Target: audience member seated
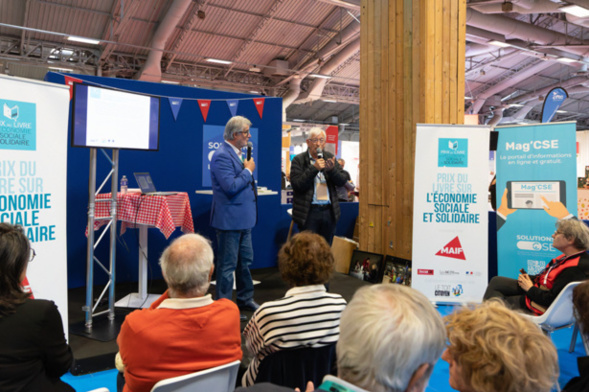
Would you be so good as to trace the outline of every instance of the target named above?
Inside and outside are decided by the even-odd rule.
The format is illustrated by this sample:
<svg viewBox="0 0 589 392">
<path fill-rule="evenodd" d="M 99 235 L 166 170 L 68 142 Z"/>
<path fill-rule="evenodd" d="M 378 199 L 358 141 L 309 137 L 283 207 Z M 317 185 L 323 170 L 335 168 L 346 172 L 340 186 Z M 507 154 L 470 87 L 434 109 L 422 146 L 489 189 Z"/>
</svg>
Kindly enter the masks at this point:
<svg viewBox="0 0 589 392">
<path fill-rule="evenodd" d="M 117 340 L 120 349 L 116 359 L 117 369 L 124 373 L 124 392 L 149 392 L 155 383 L 161 380 L 211 368 L 241 359 L 240 317 L 238 308 L 233 302 L 226 299 L 212 300 L 211 294 L 206 294 L 213 271 L 213 251 L 208 240 L 197 234 L 186 234 L 176 239 L 163 253 L 160 259 L 162 274 L 168 286 L 168 290 L 147 309 L 137 310 L 126 316 Z"/>
<path fill-rule="evenodd" d="M 535 324 L 520 314 L 507 308 L 500 300 L 492 300 L 472 308 L 463 308 L 445 317 L 449 344 L 442 357 L 449 365 L 450 385 L 453 389 L 464 392 L 550 392 L 558 377 L 558 359 L 556 349 L 549 338 L 545 336 Z"/>
<path fill-rule="evenodd" d="M 365 286 L 357 291 L 342 315 L 340 338 L 337 345 L 338 378 L 365 390 L 374 392 L 389 391 L 424 392 L 435 363 L 440 357 L 444 349 L 446 339 L 444 325 L 441 317 L 423 294 L 407 286 L 394 284 Z"/>
<path fill-rule="evenodd" d="M 573 293 L 573 303 L 578 324 L 580 329 L 580 333 L 587 337 L 589 334 L 589 281 L 581 284 L 574 288 Z M 562 392 L 585 392 L 589 390 L 589 356 L 577 357 L 577 363 L 580 376 L 573 378 L 568 382 Z"/>
<path fill-rule="evenodd" d="M 553 242 L 552 246 L 562 252 L 563 254 L 549 262 L 541 273 L 530 277 L 523 269 L 517 280 L 498 276 L 491 279 L 483 298 L 485 300 L 492 298 L 502 298 L 511 308 L 530 311 L 538 315 L 543 314 L 564 287 L 570 282 L 584 280 L 589 278 L 589 256 L 586 252 L 589 248 L 589 229 L 584 222 L 574 219 L 558 220 L 556 230 L 552 236 Z"/>
<path fill-rule="evenodd" d="M 25 277 L 28 263 L 34 260 L 35 253 L 21 227 L 5 223 L 0 223 L 0 390 L 5 392 L 16 391 L 22 392 L 55 391 L 75 391 L 72 387 L 61 381 L 60 377 L 68 371 L 73 361 L 73 356 L 65 338 L 61 316 L 55 304 L 51 301 L 30 298 L 30 294 L 24 292 L 21 284 Z"/>
<path fill-rule="evenodd" d="M 280 250 L 278 256 L 278 263 L 282 279 L 291 287 L 281 299 L 264 303 L 254 314 L 244 330 L 245 344 L 253 357 L 242 379 L 242 386 L 252 385 L 255 381 L 260 363 L 268 355 L 281 350 L 308 347 L 318 348 L 335 343 L 339 337 L 340 316 L 347 303 L 339 294 L 327 293 L 324 284 L 328 282 L 334 267 L 334 259 L 329 246 L 323 237 L 309 232 L 302 232 L 292 237 Z"/>
<path fill-rule="evenodd" d="M 384 285 L 379 284 L 362 287 L 358 290 L 342 314 L 340 327 L 341 331 L 337 347 L 338 378 L 332 379 L 336 385 L 326 382 L 319 386 L 318 391 L 387 392 L 424 392 L 436 361 L 440 358 L 445 346 L 446 336 L 443 320 L 424 295 L 408 286 L 393 284 Z M 235 392 L 246 392 L 285 391 L 287 389 L 263 382 L 248 388 L 239 388 Z M 306 392 L 315 390 L 313 385 L 307 385 Z"/>
</svg>

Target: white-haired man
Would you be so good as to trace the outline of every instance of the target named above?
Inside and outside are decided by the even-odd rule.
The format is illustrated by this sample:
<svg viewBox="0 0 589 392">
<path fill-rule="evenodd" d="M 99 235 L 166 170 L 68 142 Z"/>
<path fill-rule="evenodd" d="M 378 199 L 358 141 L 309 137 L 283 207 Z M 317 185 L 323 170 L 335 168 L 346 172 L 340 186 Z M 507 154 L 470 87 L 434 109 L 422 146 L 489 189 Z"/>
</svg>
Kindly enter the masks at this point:
<svg viewBox="0 0 589 392">
<path fill-rule="evenodd" d="M 406 286 L 395 284 L 380 284 L 362 287 L 355 294 L 342 314 L 340 321 L 340 334 L 336 349 L 338 373 L 338 377 L 323 382 L 317 391 L 398 392 L 424 392 L 434 367 L 445 348 L 446 334 L 445 326 L 441 317 L 423 294 Z M 237 389 L 236 392 L 250 392 L 285 391 L 288 389 L 261 382 L 248 388 Z M 307 385 L 307 391 L 314 391 L 313 385 Z"/>
<path fill-rule="evenodd" d="M 308 150 L 299 154 L 292 160 L 290 175 L 290 179 L 293 190 L 293 209 L 292 218 L 297 224 L 299 231 L 308 230 L 323 236 L 331 246 L 337 222 L 341 214 L 336 187 L 343 186 L 347 183 L 347 178 L 332 153 L 324 151 L 326 140 L 326 133 L 321 128 L 311 128 L 307 141 Z"/>
<path fill-rule="evenodd" d="M 186 234 L 176 239 L 163 253 L 160 259 L 163 276 L 169 289 L 147 309 L 134 311 L 126 317 L 117 340 L 120 350 L 116 358 L 117 369 L 124 373 L 125 384 L 123 391 L 128 392 L 149 392 L 156 381 L 214 367 L 238 360 L 242 358 L 239 310 L 235 304 L 227 299 L 213 300 L 210 294 L 206 294 L 213 271 L 213 251 L 208 240 L 197 234 Z"/>
<path fill-rule="evenodd" d="M 211 226 L 216 229 L 217 237 L 217 252 L 216 293 L 217 299 L 222 298 L 232 299 L 234 280 L 233 274 L 235 271 L 236 300 L 240 309 L 255 311 L 260 306 L 253 300 L 254 288 L 249 267 L 253 261 L 254 257 L 251 232 L 257 221 L 257 196 L 255 183 L 253 175 L 256 165 L 252 156 L 249 160 L 242 156 L 242 149 L 246 147 L 251 136 L 250 129 L 251 123 L 247 118 L 240 116 L 234 116 L 226 124 L 224 134 L 224 142 L 213 155 L 210 166 L 213 195 L 210 222 Z M 247 318 L 242 314 L 242 321 Z"/>
</svg>

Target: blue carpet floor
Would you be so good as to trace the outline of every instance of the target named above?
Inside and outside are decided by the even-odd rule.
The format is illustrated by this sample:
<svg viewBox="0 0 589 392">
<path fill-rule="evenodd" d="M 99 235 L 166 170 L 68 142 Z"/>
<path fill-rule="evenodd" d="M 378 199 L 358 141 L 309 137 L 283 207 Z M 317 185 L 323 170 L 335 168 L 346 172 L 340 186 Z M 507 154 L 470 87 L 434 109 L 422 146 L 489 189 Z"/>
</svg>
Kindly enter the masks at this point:
<svg viewBox="0 0 589 392">
<path fill-rule="evenodd" d="M 578 375 L 576 361 L 577 357 L 586 355 L 580 337 L 577 338 L 575 349 L 571 354 L 568 351 L 572 335 L 572 328 L 568 328 L 557 331 L 552 334 L 552 339 L 558 350 L 560 373 L 559 382 L 562 388 L 572 377 Z M 86 392 L 97 388 L 104 387 L 108 388 L 110 392 L 116 392 L 116 379 L 117 371 L 114 369 L 106 371 L 80 376 L 74 376 L 69 373 L 63 376 L 62 380 L 66 382 L 75 388 L 77 392 Z M 454 390 L 448 384 L 449 373 L 448 365 L 444 360 L 439 360 L 436 364 L 426 392 L 450 392 Z M 454 308 L 453 306 L 439 306 L 438 309 L 442 316 L 446 315 L 452 312 Z"/>
</svg>

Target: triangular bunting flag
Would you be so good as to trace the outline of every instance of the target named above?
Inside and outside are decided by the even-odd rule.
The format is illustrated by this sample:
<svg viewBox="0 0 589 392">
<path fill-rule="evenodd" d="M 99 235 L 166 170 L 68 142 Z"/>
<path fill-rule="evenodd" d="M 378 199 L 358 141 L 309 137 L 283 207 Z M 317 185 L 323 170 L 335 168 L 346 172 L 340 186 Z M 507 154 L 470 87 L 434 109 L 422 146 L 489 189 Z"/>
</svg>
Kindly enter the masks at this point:
<svg viewBox="0 0 589 392">
<path fill-rule="evenodd" d="M 206 122 L 208 113 L 210 106 L 211 100 L 197 100 L 198 104 L 199 107 L 203 116 L 204 122 Z"/>
<path fill-rule="evenodd" d="M 253 100 L 260 117 L 261 118 L 262 118 L 265 98 L 254 98 Z"/>
<path fill-rule="evenodd" d="M 169 97 L 168 99 L 169 101 L 170 107 L 172 111 L 175 122 L 176 120 L 179 112 L 183 99 L 179 98 L 173 98 Z"/>
<path fill-rule="evenodd" d="M 232 99 L 226 101 L 232 117 L 236 116 L 236 114 L 238 106 L 239 101 L 236 99 Z"/>
<path fill-rule="evenodd" d="M 65 76 L 64 74 L 64 84 L 68 85 L 69 86 L 70 96 L 70 100 L 72 99 L 73 95 L 73 86 L 74 82 L 83 83 L 83 80 L 68 76 Z"/>
</svg>

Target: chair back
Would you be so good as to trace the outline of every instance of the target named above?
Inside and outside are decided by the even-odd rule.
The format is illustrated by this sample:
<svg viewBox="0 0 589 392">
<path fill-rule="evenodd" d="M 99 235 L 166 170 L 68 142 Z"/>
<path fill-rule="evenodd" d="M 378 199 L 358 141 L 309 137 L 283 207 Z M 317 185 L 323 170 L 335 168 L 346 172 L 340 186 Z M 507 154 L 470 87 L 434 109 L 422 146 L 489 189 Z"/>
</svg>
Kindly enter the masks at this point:
<svg viewBox="0 0 589 392">
<path fill-rule="evenodd" d="M 572 293 L 574 288 L 582 282 L 571 282 L 565 286 L 565 287 L 558 295 L 542 316 L 539 316 L 539 322 L 535 322 L 545 330 L 552 331 L 556 329 L 569 326 L 575 323 L 575 319 L 573 310 Z"/>
<path fill-rule="evenodd" d="M 334 343 L 329 345 L 317 348 L 307 347 L 283 350 L 270 354 L 261 361 L 255 383 L 268 382 L 278 385 L 290 388 L 298 388 L 303 392 L 308 381 L 313 381 L 315 386 L 320 385 L 325 375 L 329 374 L 336 375 L 337 371 L 335 350 L 337 345 Z"/>
<path fill-rule="evenodd" d="M 184 392 L 193 391 L 216 392 L 231 392 L 235 390 L 237 374 L 240 363 L 239 360 L 227 364 L 185 375 L 162 380 L 156 383 L 151 390 L 151 392 Z"/>
</svg>

